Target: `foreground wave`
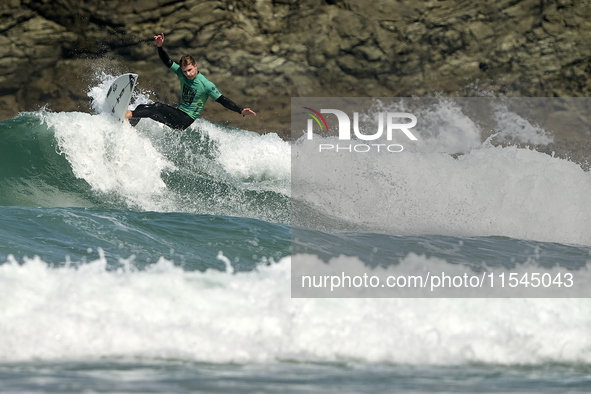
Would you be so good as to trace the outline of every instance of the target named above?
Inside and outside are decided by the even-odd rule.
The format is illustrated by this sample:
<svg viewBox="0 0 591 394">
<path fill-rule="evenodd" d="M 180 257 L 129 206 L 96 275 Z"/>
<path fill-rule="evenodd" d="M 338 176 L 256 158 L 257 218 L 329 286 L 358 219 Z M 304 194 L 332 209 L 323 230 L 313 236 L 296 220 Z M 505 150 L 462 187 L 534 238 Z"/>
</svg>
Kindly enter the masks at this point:
<svg viewBox="0 0 591 394">
<path fill-rule="evenodd" d="M 301 362 L 351 362 L 432 365 L 457 365 L 475 363 L 511 365 L 545 365 L 549 363 L 580 365 L 591 363 L 589 327 L 591 306 L 586 299 L 290 299 L 290 257 L 285 257 L 275 264 L 257 266 L 256 270 L 232 274 L 220 270 L 186 271 L 163 258 L 145 270 L 122 269 L 108 270 L 109 262 L 103 257 L 78 267 L 51 267 L 39 258 L 27 259 L 23 265 L 11 258 L 0 266 L 0 283 L 4 291 L 0 296 L 0 362 L 44 360 L 85 360 L 107 358 L 167 359 L 216 363 L 261 363 L 291 360 Z M 422 258 L 410 254 L 406 260 Z"/>
</svg>

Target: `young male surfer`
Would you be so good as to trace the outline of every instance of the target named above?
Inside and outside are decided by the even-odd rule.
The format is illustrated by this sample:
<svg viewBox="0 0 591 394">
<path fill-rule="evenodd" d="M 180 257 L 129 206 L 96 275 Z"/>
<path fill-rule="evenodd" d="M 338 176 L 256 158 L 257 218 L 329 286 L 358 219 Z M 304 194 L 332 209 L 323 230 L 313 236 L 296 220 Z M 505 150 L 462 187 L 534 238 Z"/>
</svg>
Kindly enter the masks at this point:
<svg viewBox="0 0 591 394">
<path fill-rule="evenodd" d="M 129 120 L 131 125 L 135 126 L 141 118 L 150 118 L 158 122 L 163 123 L 172 128 L 183 130 L 190 126 L 200 114 L 209 96 L 228 109 L 243 115 L 257 115 L 249 108 L 241 108 L 219 92 L 215 85 L 199 72 L 196 63 L 191 56 L 185 55 L 180 60 L 180 65 L 171 60 L 163 48 L 164 32 L 159 35 L 154 36 L 158 50 L 159 57 L 168 68 L 178 76 L 181 86 L 181 99 L 178 108 L 163 103 L 141 104 L 133 111 L 127 111 L 125 118 Z"/>
</svg>

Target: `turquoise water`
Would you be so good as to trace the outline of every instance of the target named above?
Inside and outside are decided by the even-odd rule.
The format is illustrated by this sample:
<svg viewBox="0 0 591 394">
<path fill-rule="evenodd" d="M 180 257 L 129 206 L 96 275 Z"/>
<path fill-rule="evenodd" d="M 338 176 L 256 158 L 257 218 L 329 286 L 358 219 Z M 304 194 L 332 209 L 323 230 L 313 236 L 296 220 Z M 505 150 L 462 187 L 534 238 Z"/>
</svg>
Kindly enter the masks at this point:
<svg viewBox="0 0 591 394">
<path fill-rule="evenodd" d="M 220 251 L 226 251 L 235 271 L 246 271 L 254 269 L 263 257 L 277 261 L 290 254 L 291 237 L 288 226 L 254 219 L 184 213 L 166 213 L 113 210 L 102 210 L 94 208 L 56 208 L 0 207 L 0 217 L 4 226 L 0 233 L 3 242 L 0 246 L 0 259 L 5 262 L 10 254 L 20 258 L 37 256 L 54 267 L 64 266 L 68 262 L 77 265 L 83 264 L 103 256 L 108 263 L 107 268 L 111 270 L 120 267 L 123 260 L 133 263 L 133 267 L 143 269 L 161 257 L 174 262 L 189 271 L 197 270 L 204 271 L 208 268 L 226 270 L 225 264 L 217 258 Z"/>
<path fill-rule="evenodd" d="M 404 215 L 395 221 L 364 215 L 339 222 L 333 206 L 348 190 L 325 193 L 320 183 L 307 185 L 315 194 L 292 196 L 291 144 L 272 134 L 264 136 L 199 120 L 186 132 L 174 132 L 145 119 L 135 128 L 113 124 L 97 115 L 41 111 L 23 113 L 0 124 L 0 391 L 15 392 L 345 392 L 586 392 L 591 384 L 591 305 L 587 298 L 483 298 L 476 288 L 459 299 L 383 298 L 291 298 L 291 277 L 294 260 L 322 266 L 338 263 L 369 272 L 405 264 L 452 269 L 456 267 L 513 269 L 522 265 L 573 272 L 585 287 L 589 283 L 590 237 L 585 194 L 591 186 L 588 173 L 574 163 L 517 147 L 468 146 L 464 157 L 456 160 L 440 153 L 409 154 L 406 162 L 421 181 L 412 183 L 399 165 L 395 189 L 405 193 Z M 474 183 L 461 186 L 454 175 L 438 185 L 437 193 L 422 190 L 436 171 L 426 165 L 431 161 L 443 173 L 464 175 Z M 517 187 L 531 170 L 543 177 L 523 188 Z M 292 209 L 309 209 L 292 228 Z M 322 226 L 331 220 L 340 231 L 330 231 Z M 455 212 L 454 200 L 471 202 Z M 389 174 L 378 173 L 368 179 L 375 183 Z M 470 195 L 483 188 L 487 197 Z M 350 179 L 355 179 L 355 171 L 345 168 Z"/>
<path fill-rule="evenodd" d="M 544 392 L 548 393 L 571 392 L 587 392 L 590 383 L 588 366 L 572 367 L 550 364 L 536 367 L 476 365 L 465 366 L 460 370 L 456 367 L 399 366 L 332 363 L 278 363 L 270 365 L 204 364 L 175 361 L 165 362 L 161 361 L 129 362 L 113 361 L 109 362 L 88 362 L 34 363 L 13 365 L 7 364 L 0 366 L 0 377 L 6 391 L 13 391 L 44 392 L 79 392 L 91 390 L 95 392 L 127 392 L 131 393 L 148 392 L 184 393 L 195 392 L 219 393 L 238 392 L 249 393 L 272 392 L 287 392 L 304 393 L 311 392 L 344 393 L 406 392 L 418 393 L 435 392 Z"/>
</svg>

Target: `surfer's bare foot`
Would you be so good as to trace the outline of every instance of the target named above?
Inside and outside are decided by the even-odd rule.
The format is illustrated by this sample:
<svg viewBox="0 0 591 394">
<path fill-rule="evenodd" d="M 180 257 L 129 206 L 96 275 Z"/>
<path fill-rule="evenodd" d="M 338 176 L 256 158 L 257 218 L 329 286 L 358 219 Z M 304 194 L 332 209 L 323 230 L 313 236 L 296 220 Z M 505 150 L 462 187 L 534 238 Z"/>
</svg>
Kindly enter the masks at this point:
<svg viewBox="0 0 591 394">
<path fill-rule="evenodd" d="M 132 116 L 132 112 L 129 110 L 127 110 L 125 117 L 126 120 L 129 120 Z"/>
</svg>

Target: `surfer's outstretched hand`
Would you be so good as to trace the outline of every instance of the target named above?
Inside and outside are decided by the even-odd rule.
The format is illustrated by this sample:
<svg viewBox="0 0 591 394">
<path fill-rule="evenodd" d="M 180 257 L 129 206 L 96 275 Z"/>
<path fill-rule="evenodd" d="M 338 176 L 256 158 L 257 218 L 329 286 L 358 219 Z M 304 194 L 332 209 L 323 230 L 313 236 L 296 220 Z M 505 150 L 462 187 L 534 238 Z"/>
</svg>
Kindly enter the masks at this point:
<svg viewBox="0 0 591 394">
<path fill-rule="evenodd" d="M 162 47 L 164 40 L 164 33 L 162 33 L 159 35 L 154 36 L 154 38 L 156 42 L 157 47 Z"/>
<path fill-rule="evenodd" d="M 241 113 L 242 113 L 243 116 L 250 115 L 256 116 L 256 113 L 249 108 L 244 108 Z"/>
</svg>

